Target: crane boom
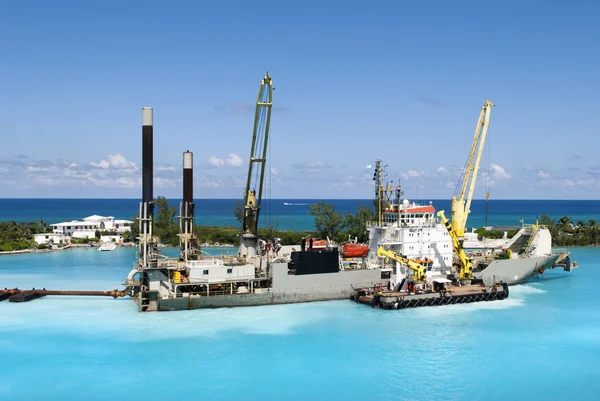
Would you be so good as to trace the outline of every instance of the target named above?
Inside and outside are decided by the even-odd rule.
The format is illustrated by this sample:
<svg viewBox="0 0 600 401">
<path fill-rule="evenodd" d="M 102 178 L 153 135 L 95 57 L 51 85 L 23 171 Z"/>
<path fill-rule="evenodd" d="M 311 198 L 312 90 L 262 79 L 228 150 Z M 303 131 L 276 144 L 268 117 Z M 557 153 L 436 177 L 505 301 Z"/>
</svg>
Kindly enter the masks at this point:
<svg viewBox="0 0 600 401">
<path fill-rule="evenodd" d="M 244 194 L 244 210 L 243 229 L 244 233 L 257 234 L 259 213 L 261 206 L 265 166 L 272 105 L 272 83 L 271 78 L 267 72 L 260 85 L 256 106 L 254 125 L 247 181 Z M 258 195 L 255 193 L 258 189 Z"/>
<path fill-rule="evenodd" d="M 258 224 L 262 198 L 264 177 L 272 106 L 272 97 L 273 87 L 271 78 L 268 72 L 266 76 L 262 79 L 259 90 L 257 99 L 247 180 L 244 195 L 244 210 L 242 226 L 242 242 L 238 254 L 241 256 L 254 256 L 257 243 Z"/>
<path fill-rule="evenodd" d="M 441 219 L 447 230 L 452 241 L 454 250 L 460 262 L 460 268 L 459 275 L 460 279 L 465 280 L 472 280 L 472 264 L 470 260 L 467 256 L 456 232 L 453 228 L 449 220 L 446 218 L 444 210 L 440 210 L 437 215 Z"/>
<path fill-rule="evenodd" d="M 466 227 L 466 223 L 470 210 L 471 203 L 479 169 L 480 161 L 489 124 L 491 109 L 495 105 L 488 100 L 486 100 L 481 112 L 478 120 L 472 145 L 464 172 L 464 178 L 461 187 L 459 198 L 458 200 L 454 195 L 451 202 L 452 220 L 452 227 L 461 242 L 463 240 Z"/>
<path fill-rule="evenodd" d="M 384 256 L 388 259 L 394 260 L 401 264 L 406 266 L 411 269 L 414 273 L 413 278 L 415 282 L 425 282 L 426 278 L 426 267 L 412 260 L 411 260 L 400 254 L 390 250 L 386 250 L 382 247 L 379 247 L 377 254 L 379 256 Z"/>
<path fill-rule="evenodd" d="M 441 219 L 447 230 L 452 240 L 454 250 L 460 262 L 460 271 L 459 275 L 461 280 L 472 280 L 472 264 L 463 248 L 464 234 L 466 227 L 466 222 L 470 211 L 470 207 L 478 173 L 482 153 L 489 124 L 491 109 L 495 105 L 488 100 L 486 100 L 479 117 L 476 128 L 474 138 L 465 169 L 459 199 L 453 196 L 451 202 L 452 221 L 451 222 L 446 218 L 444 210 L 440 210 L 437 214 Z M 486 192 L 486 197 L 490 196 Z M 465 192 L 467 196 L 465 201 Z"/>
</svg>

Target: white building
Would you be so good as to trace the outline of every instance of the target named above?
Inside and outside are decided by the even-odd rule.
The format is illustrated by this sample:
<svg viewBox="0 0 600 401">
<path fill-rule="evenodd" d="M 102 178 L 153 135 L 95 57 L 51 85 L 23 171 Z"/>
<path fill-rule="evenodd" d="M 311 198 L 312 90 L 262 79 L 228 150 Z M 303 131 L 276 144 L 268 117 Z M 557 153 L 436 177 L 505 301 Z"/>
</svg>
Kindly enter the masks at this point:
<svg viewBox="0 0 600 401">
<path fill-rule="evenodd" d="M 53 233 L 62 235 L 67 237 L 80 238 L 95 238 L 97 230 L 102 231 L 115 231 L 119 234 L 130 231 L 132 222 L 127 220 L 117 220 L 111 216 L 105 217 L 103 216 L 93 215 L 85 218 L 81 221 L 74 220 L 69 222 L 65 222 L 52 224 Z"/>
<path fill-rule="evenodd" d="M 102 230 L 114 230 L 120 233 L 126 232 L 131 230 L 131 221 L 127 220 L 118 220 L 111 216 L 106 217 L 97 215 L 93 215 L 83 219 L 84 223 L 85 222 L 96 224 L 97 229 Z"/>
<path fill-rule="evenodd" d="M 51 225 L 54 233 L 56 233 L 76 238 L 91 238 L 95 237 L 95 231 L 99 229 L 97 224 L 92 222 L 78 221 L 74 220 L 70 222 L 64 222 Z"/>
<path fill-rule="evenodd" d="M 41 233 L 37 234 L 34 234 L 34 239 L 37 244 L 46 244 L 51 243 L 56 245 L 60 244 L 61 240 L 65 245 L 69 239 L 69 237 L 64 235 L 61 233 Z"/>
</svg>

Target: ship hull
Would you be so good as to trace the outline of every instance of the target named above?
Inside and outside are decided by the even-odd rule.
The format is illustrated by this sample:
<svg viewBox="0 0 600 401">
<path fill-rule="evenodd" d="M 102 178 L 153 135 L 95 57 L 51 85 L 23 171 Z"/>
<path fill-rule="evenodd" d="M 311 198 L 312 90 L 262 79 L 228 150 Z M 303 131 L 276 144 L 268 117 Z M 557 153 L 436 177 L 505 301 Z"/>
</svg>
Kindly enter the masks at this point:
<svg viewBox="0 0 600 401">
<path fill-rule="evenodd" d="M 156 301 L 156 310 L 167 311 L 212 308 L 252 306 L 301 303 L 334 300 L 349 299 L 355 288 L 383 286 L 387 287 L 389 280 L 385 273 L 378 269 L 370 269 L 348 270 L 331 273 L 296 275 L 288 274 L 288 263 L 276 263 L 272 265 L 273 271 L 272 287 L 266 288 L 256 288 L 251 292 L 243 294 L 232 294 L 203 296 L 183 294 L 177 297 L 160 297 Z"/>
<path fill-rule="evenodd" d="M 485 285 L 492 285 L 499 282 L 504 282 L 510 285 L 519 284 L 525 282 L 535 275 L 539 273 L 542 268 L 547 269 L 552 267 L 560 255 L 552 255 L 550 256 L 545 256 L 511 259 L 505 259 L 495 260 L 490 263 L 488 267 L 481 271 L 473 274 L 474 278 L 482 279 Z"/>
</svg>

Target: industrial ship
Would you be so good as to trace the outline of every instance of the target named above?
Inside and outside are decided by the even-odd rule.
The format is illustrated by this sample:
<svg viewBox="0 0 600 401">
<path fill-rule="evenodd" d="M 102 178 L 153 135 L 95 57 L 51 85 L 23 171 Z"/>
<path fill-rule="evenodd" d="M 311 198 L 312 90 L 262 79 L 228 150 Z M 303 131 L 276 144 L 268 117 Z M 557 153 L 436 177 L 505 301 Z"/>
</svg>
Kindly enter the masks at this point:
<svg viewBox="0 0 600 401">
<path fill-rule="evenodd" d="M 380 159 L 376 161 L 374 177 L 376 183 L 377 221 L 368 224 L 369 238 L 369 265 L 380 265 L 382 256 L 393 264 L 391 285 L 395 288 L 403 288 L 410 282 L 410 278 L 422 271 L 429 281 L 440 282 L 459 280 L 467 283 L 475 280 L 490 286 L 501 282 L 510 285 L 525 282 L 535 275 L 559 266 L 568 272 L 577 265 L 571 261 L 569 252 L 553 253 L 551 245 L 552 240 L 548 228 L 540 225 L 524 225 L 518 233 L 500 249 L 487 249 L 469 253 L 464 247 L 465 231 L 478 173 L 493 103 L 486 101 L 480 113 L 472 146 L 459 185 L 460 193 L 451 199 L 452 221 L 447 219 L 443 210 L 437 212 L 432 204 L 421 205 L 402 198 L 403 194 L 399 185 L 393 192 L 391 183 L 384 183 L 385 172 Z"/>
<path fill-rule="evenodd" d="M 127 292 L 136 300 L 139 311 L 162 311 L 205 308 L 279 304 L 342 299 L 349 299 L 357 287 L 384 287 L 388 285 L 392 269 L 358 264 L 345 266 L 341 261 L 339 249 L 327 243 L 319 243 L 312 239 L 303 240 L 300 250 L 292 251 L 287 258 L 280 254 L 281 248 L 277 239 L 263 240 L 258 238 L 258 225 L 262 194 L 272 102 L 272 82 L 268 73 L 261 83 L 257 101 L 247 183 L 244 195 L 244 215 L 237 257 L 206 257 L 201 254 L 197 235 L 194 231 L 193 170 L 193 156 L 191 152 L 183 153 L 183 200 L 180 206 L 180 257 L 175 259 L 162 256 L 158 248 L 159 239 L 153 235 L 153 110 L 147 107 L 142 110 L 142 146 L 143 158 L 142 199 L 139 212 L 140 219 L 139 256 L 126 280 Z"/>
</svg>

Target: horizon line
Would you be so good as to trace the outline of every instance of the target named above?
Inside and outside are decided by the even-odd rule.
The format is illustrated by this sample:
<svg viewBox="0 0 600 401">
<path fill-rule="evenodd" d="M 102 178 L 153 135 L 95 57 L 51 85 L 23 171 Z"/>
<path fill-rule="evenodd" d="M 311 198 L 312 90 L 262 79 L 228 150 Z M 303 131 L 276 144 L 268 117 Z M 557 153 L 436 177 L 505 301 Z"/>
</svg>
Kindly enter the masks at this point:
<svg viewBox="0 0 600 401">
<path fill-rule="evenodd" d="M 137 200 L 141 202 L 141 198 L 119 197 L 0 197 L 0 200 Z M 500 200 L 507 201 L 600 201 L 600 199 L 576 199 L 554 198 L 494 198 L 487 201 L 496 201 Z M 371 198 L 291 198 L 268 198 L 262 200 L 315 200 L 319 201 L 338 200 L 348 200 L 371 201 L 375 199 Z M 443 198 L 402 198 L 404 199 L 424 201 L 451 201 L 451 199 Z M 243 198 L 220 198 L 211 198 L 198 198 L 194 197 L 195 200 L 243 200 Z M 160 195 L 160 197 L 164 197 L 168 200 L 177 199 L 183 199 L 180 197 L 168 197 Z M 487 200 L 484 198 L 474 198 L 471 200 Z"/>
</svg>

